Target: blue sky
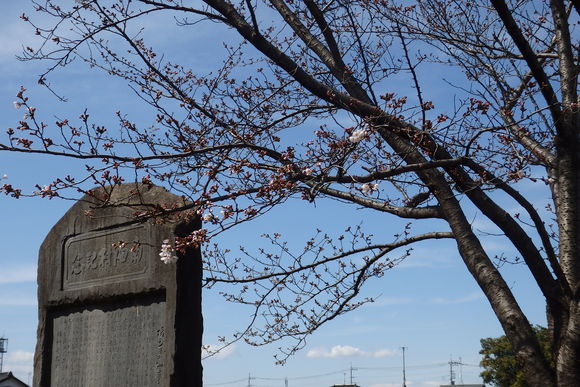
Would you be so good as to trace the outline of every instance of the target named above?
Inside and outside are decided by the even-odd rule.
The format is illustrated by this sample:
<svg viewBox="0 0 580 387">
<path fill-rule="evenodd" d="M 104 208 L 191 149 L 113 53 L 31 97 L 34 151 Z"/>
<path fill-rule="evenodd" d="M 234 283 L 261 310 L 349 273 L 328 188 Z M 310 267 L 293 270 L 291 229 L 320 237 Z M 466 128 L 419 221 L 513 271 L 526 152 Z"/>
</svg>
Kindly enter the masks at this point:
<svg viewBox="0 0 580 387">
<path fill-rule="evenodd" d="M 369 282 L 364 295 L 376 297 L 377 301 L 331 322 L 309 337 L 306 347 L 290 359 L 285 366 L 275 366 L 273 357 L 278 345 L 255 348 L 239 342 L 204 363 L 205 381 L 208 386 L 246 386 L 250 376 L 252 386 L 284 386 L 284 377 L 288 378 L 290 386 L 328 386 L 350 380 L 350 366 L 355 380 L 362 387 L 401 386 L 402 345 L 406 347 L 407 385 L 424 387 L 448 383 L 450 358 L 467 363 L 460 370 L 464 383 L 479 382 L 479 338 L 501 335 L 501 330 L 487 302 L 463 265 L 450 240 L 416 244 L 413 256 L 381 278 Z M 51 227 L 73 203 L 61 200 L 15 199 L 0 196 L 0 335 L 9 338 L 9 351 L 5 357 L 4 370 L 10 370 L 26 382 L 31 372 L 37 321 L 36 286 L 36 265 L 38 248 Z M 0 130 L 15 126 L 23 112 L 14 108 L 13 101 L 21 85 L 27 87 L 32 103 L 47 121 L 52 122 L 58 117 L 77 117 L 86 105 L 103 123 L 114 123 L 114 111 L 121 110 L 136 116 L 143 113 L 131 100 L 117 97 L 130 93 L 123 84 L 81 66 L 74 66 L 51 77 L 52 83 L 70 99 L 67 103 L 59 102 L 46 90 L 36 84 L 37 75 L 43 71 L 44 63 L 21 63 L 14 58 L 22 45 L 32 41 L 33 33 L 18 17 L 23 11 L 30 12 L 30 2 L 18 0 L 0 0 L 2 11 L 0 18 Z M 398 231 L 389 220 L 359 209 L 342 207 L 330 202 L 317 202 L 316 206 L 300 201 L 291 201 L 264 217 L 223 234 L 218 242 L 224 247 L 237 248 L 242 240 L 249 249 L 256 249 L 262 241 L 260 235 L 265 232 L 279 232 L 299 249 L 317 227 L 327 232 L 339 232 L 348 226 L 361 223 L 376 233 L 394 234 Z M 82 165 L 73 161 L 0 153 L 0 177 L 8 175 L 4 182 L 33 189 L 34 184 L 48 184 L 54 177 L 82 170 Z M 213 291 L 205 294 L 205 344 L 216 344 L 218 336 L 231 334 L 247 320 L 251 310 L 226 303 Z M 542 300 L 523 267 L 504 267 L 504 272 L 532 323 L 544 323 Z M 201 69 L 214 58 L 210 42 L 197 48 L 195 60 Z M 489 237 L 483 240 L 490 253 L 511 252 L 500 240 Z M 185 41 L 183 36 L 159 37 L 161 43 L 173 41 L 167 49 L 181 55 L 188 55 L 174 46 Z M 494 231 L 483 219 L 474 217 L 474 226 L 484 231 Z M 196 42 L 202 41 L 212 34 L 204 29 Z"/>
</svg>

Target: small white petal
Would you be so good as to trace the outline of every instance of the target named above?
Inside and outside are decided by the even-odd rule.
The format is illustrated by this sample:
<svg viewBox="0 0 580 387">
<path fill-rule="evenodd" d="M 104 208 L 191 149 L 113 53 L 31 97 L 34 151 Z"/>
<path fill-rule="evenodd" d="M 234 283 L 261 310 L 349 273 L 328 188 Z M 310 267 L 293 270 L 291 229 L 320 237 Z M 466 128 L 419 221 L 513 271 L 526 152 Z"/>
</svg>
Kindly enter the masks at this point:
<svg viewBox="0 0 580 387">
<path fill-rule="evenodd" d="M 363 129 L 359 129 L 355 131 L 354 131 L 350 137 L 349 136 L 349 141 L 355 143 L 357 143 L 361 141 L 366 137 L 367 133 L 367 131 Z"/>
</svg>

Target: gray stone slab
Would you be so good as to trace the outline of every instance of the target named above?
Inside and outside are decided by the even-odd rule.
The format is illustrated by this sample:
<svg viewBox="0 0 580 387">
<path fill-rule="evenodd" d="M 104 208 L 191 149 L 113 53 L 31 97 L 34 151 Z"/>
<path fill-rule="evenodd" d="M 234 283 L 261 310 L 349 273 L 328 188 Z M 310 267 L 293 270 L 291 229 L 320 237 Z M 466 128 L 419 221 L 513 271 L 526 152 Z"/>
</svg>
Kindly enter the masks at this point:
<svg viewBox="0 0 580 387">
<path fill-rule="evenodd" d="M 155 387 L 202 386 L 201 341 L 202 326 L 201 303 L 201 258 L 199 249 L 190 249 L 184 253 L 178 253 L 179 259 L 174 265 L 160 262 L 159 253 L 163 240 L 185 235 L 200 227 L 199 219 L 177 209 L 187 205 L 183 200 L 160 187 L 131 184 L 124 184 L 94 191 L 77 202 L 53 227 L 40 248 L 38 272 L 39 323 L 35 360 L 34 387 Z"/>
<path fill-rule="evenodd" d="M 63 289 L 68 290 L 94 286 L 145 278 L 149 272 L 150 261 L 146 257 L 153 256 L 157 253 L 156 246 L 139 243 L 140 235 L 144 234 L 145 224 L 137 224 L 100 231 L 89 232 L 69 238 L 65 243 L 63 251 L 64 257 Z M 126 246 L 114 246 L 119 241 L 125 241 Z"/>
</svg>

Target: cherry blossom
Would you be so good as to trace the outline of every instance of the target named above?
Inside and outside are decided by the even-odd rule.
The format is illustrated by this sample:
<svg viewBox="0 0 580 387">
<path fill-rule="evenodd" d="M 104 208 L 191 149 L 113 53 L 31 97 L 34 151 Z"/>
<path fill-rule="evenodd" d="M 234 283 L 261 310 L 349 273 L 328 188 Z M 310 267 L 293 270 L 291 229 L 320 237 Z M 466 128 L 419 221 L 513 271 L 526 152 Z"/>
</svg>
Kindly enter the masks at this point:
<svg viewBox="0 0 580 387">
<path fill-rule="evenodd" d="M 372 184 L 374 183 L 368 184 L 370 183 L 366 183 L 361 185 L 360 189 L 364 195 L 371 193 L 376 190 L 378 189 L 378 184 Z"/>
<path fill-rule="evenodd" d="M 165 239 L 162 244 L 161 247 L 161 251 L 159 254 L 161 261 L 166 264 L 171 264 L 176 262 L 178 258 L 176 254 L 175 255 L 175 250 L 171 245 L 169 239 Z"/>
<path fill-rule="evenodd" d="M 355 143 L 357 143 L 363 140 L 367 135 L 367 131 L 364 129 L 357 129 L 359 130 L 355 130 L 349 138 L 348 138 L 350 142 Z"/>
<path fill-rule="evenodd" d="M 283 340 L 296 340 L 280 348 L 284 358 L 305 346 L 305 336 L 332 319 L 365 304 L 362 287 L 372 277 L 378 278 L 409 256 L 412 243 L 454 237 L 464 263 L 489 300 L 515 351 L 525 359 L 535 386 L 578 385 L 577 351 L 556 351 L 554 370 L 534 342 L 534 332 L 500 269 L 504 263 L 525 263 L 544 297 L 548 321 L 554 321 L 554 343 L 578 342 L 576 333 L 564 328 L 578 325 L 580 320 L 572 295 L 579 286 L 578 234 L 566 225 L 579 223 L 576 187 L 580 172 L 564 160 L 574 160 L 580 147 L 575 136 L 578 119 L 577 78 L 578 59 L 571 54 L 578 47 L 577 2 L 549 1 L 493 2 L 454 1 L 452 11 L 445 1 L 420 1 L 409 7 L 386 1 L 321 2 L 204 0 L 203 6 L 180 7 L 178 27 L 194 33 L 202 22 L 231 29 L 223 44 L 223 58 L 202 71 L 181 54 L 175 58 L 146 31 L 137 38 L 129 32 L 144 29 L 141 17 L 154 11 L 176 11 L 175 1 L 76 0 L 67 6 L 56 0 L 44 0 L 38 11 L 52 21 L 41 29 L 25 15 L 20 16 L 41 39 L 36 47 L 26 47 L 22 59 L 51 62 L 38 82 L 49 87 L 51 74 L 75 59 L 126 83 L 148 110 L 141 117 L 117 111 L 118 125 L 104 125 L 87 112 L 53 121 L 50 109 L 36 111 L 21 87 L 13 106 L 26 115 L 0 137 L 0 151 L 69 157 L 87 168 L 74 176 L 63 176 L 29 194 L 10 184 L 0 184 L 0 193 L 17 198 L 23 196 L 62 197 L 91 192 L 91 186 L 115 186 L 131 178 L 149 188 L 155 183 L 183 195 L 185 209 L 198 208 L 203 212 L 182 216 L 188 220 L 198 215 L 210 226 L 162 243 L 160 257 L 164 263 L 176 262 L 176 253 L 203 246 L 207 253 L 202 261 L 209 285 L 226 283 L 225 299 L 255 307 L 255 320 L 235 338 L 257 345 Z M 296 251 L 273 230 L 267 244 L 254 253 L 241 248 L 245 257 L 231 257 L 210 241 L 235 226 L 256 218 L 296 197 L 314 206 L 324 200 L 372 210 L 401 231 L 372 233 L 350 226 L 336 239 L 320 230 Z M 507 253 L 492 257 L 484 246 L 486 235 L 477 234 L 469 220 L 474 214 L 494 223 Z M 514 185 L 522 179 L 544 182 L 547 216 L 535 209 L 536 196 L 526 184 Z M 151 207 L 148 216 L 178 214 L 179 208 Z M 432 231 L 420 234 L 411 231 L 411 223 Z M 205 41 L 187 47 L 205 50 Z M 532 22 L 531 12 L 543 18 L 541 23 Z M 506 206 L 522 207 L 514 216 Z"/>
</svg>

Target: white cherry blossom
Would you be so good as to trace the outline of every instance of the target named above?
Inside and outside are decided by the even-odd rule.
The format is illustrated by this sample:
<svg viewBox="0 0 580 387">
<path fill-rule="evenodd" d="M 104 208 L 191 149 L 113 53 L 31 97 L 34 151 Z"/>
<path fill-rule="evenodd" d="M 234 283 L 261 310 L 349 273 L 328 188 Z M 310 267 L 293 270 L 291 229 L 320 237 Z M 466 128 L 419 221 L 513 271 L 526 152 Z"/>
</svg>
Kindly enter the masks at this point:
<svg viewBox="0 0 580 387">
<path fill-rule="evenodd" d="M 162 244 L 161 247 L 161 251 L 159 254 L 160 258 L 163 263 L 168 264 L 174 263 L 176 262 L 178 258 L 175 253 L 175 249 L 171 246 L 170 242 L 168 239 L 164 239 Z"/>
<path fill-rule="evenodd" d="M 370 193 L 378 189 L 378 184 L 370 183 L 372 184 L 366 183 L 365 183 L 361 185 L 360 189 L 365 195 Z"/>
<path fill-rule="evenodd" d="M 361 141 L 366 137 L 367 133 L 368 132 L 364 129 L 357 129 L 359 130 L 355 130 L 349 138 L 348 138 L 350 142 L 355 143 L 357 143 Z"/>
</svg>

